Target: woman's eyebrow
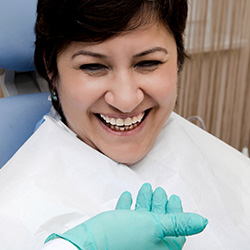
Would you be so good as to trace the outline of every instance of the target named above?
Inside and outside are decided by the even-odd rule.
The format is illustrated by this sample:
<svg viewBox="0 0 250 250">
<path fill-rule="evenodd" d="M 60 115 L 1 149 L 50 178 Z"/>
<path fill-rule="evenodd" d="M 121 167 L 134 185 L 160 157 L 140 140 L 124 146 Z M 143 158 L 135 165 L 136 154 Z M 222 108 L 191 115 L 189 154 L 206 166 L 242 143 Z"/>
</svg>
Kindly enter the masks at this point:
<svg viewBox="0 0 250 250">
<path fill-rule="evenodd" d="M 85 50 L 81 50 L 73 54 L 71 58 L 73 59 L 78 56 L 82 55 L 85 56 L 89 56 L 101 59 L 106 58 L 107 58 L 107 56 L 102 54 L 97 53 Z"/>
<path fill-rule="evenodd" d="M 133 58 L 141 57 L 152 53 L 159 52 L 165 52 L 163 53 L 168 54 L 168 52 L 165 48 L 161 47 L 157 47 L 150 49 L 139 53 L 133 56 Z"/>
</svg>

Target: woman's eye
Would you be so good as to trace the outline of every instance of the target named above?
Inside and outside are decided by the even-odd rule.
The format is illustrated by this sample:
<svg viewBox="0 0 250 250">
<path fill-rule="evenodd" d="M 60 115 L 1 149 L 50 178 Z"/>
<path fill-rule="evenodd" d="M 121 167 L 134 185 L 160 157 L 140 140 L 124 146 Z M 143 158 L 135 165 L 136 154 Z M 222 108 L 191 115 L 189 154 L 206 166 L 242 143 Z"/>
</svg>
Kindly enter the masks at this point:
<svg viewBox="0 0 250 250">
<path fill-rule="evenodd" d="M 105 72 L 108 68 L 107 66 L 100 64 L 94 63 L 92 64 L 84 64 L 80 66 L 80 69 L 88 73 L 93 73 L 91 74 L 97 73 L 101 73 Z"/>
<path fill-rule="evenodd" d="M 136 64 L 135 67 L 139 69 L 146 70 L 150 70 L 148 71 L 156 69 L 158 66 L 162 64 L 162 62 L 161 61 L 153 60 L 145 60 L 147 61 L 142 61 Z"/>
</svg>

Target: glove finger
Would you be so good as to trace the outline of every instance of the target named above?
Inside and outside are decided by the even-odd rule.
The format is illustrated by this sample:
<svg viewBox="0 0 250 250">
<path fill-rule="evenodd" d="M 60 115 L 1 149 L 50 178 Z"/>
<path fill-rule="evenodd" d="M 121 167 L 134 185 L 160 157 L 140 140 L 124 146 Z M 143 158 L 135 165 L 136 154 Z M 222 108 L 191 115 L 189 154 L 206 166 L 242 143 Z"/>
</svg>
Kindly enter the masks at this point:
<svg viewBox="0 0 250 250">
<path fill-rule="evenodd" d="M 125 209 L 125 210 L 129 210 L 131 209 L 132 201 L 132 196 L 130 192 L 126 191 L 123 193 L 122 193 L 118 200 L 117 204 L 116 205 L 116 210 Z"/>
<path fill-rule="evenodd" d="M 143 184 L 138 193 L 137 198 L 136 204 L 135 206 L 135 210 L 146 211 L 151 211 L 152 195 L 152 188 L 150 184 L 148 183 L 144 183 L 146 184 Z"/>
<path fill-rule="evenodd" d="M 161 214 L 165 214 L 166 212 L 166 205 L 168 201 L 167 200 L 167 195 L 163 188 L 158 187 L 153 193 L 152 200 L 152 207 L 151 211 L 155 213 Z"/>
<path fill-rule="evenodd" d="M 204 230 L 208 222 L 207 219 L 206 219 L 201 216 L 197 214 L 191 213 L 183 213 L 173 214 L 159 215 L 152 213 L 152 215 L 157 216 L 160 221 L 161 227 L 163 231 L 164 236 L 187 236 L 199 233 Z"/>
<path fill-rule="evenodd" d="M 182 205 L 181 201 L 179 197 L 175 195 L 172 195 L 169 199 L 169 200 L 166 207 L 166 212 L 169 213 L 182 213 L 183 211 Z"/>
</svg>

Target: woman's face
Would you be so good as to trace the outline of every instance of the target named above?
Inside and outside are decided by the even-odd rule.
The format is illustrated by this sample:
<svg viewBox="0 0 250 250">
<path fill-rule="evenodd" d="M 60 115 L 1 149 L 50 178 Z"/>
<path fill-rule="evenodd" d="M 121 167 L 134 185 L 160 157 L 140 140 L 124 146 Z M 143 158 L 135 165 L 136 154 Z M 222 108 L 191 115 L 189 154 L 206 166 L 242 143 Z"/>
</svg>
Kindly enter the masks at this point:
<svg viewBox="0 0 250 250">
<path fill-rule="evenodd" d="M 58 55 L 58 63 L 59 79 L 56 84 L 61 104 L 68 126 L 77 134 L 79 138 L 92 147 L 98 150 L 115 161 L 129 165 L 134 164 L 144 157 L 153 145 L 163 125 L 173 109 L 176 101 L 177 61 L 177 50 L 175 40 L 162 24 L 156 24 L 125 33 L 98 44 L 78 42 L 70 45 Z"/>
</svg>

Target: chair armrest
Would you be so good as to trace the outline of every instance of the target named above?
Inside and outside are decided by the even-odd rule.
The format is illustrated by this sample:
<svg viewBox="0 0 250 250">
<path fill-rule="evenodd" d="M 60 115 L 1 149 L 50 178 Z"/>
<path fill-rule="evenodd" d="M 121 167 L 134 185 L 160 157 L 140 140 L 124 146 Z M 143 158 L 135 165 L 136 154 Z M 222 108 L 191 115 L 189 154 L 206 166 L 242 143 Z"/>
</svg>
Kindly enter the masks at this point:
<svg viewBox="0 0 250 250">
<path fill-rule="evenodd" d="M 49 93 L 45 92 L 46 93 L 41 93 L 22 95 L 0 98 L 0 163 L 0 168 L 6 163 L 21 146 L 33 133 L 37 122 L 47 113 L 48 113 L 51 107 L 51 103 L 48 99 Z"/>
</svg>

